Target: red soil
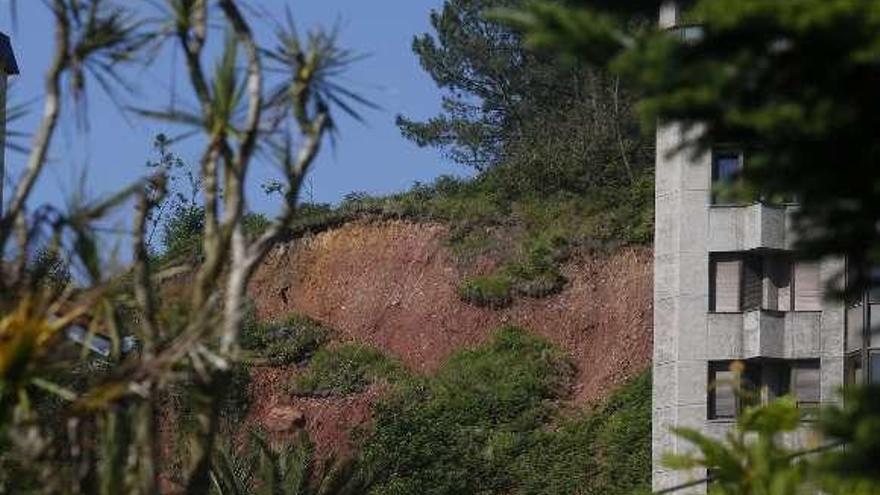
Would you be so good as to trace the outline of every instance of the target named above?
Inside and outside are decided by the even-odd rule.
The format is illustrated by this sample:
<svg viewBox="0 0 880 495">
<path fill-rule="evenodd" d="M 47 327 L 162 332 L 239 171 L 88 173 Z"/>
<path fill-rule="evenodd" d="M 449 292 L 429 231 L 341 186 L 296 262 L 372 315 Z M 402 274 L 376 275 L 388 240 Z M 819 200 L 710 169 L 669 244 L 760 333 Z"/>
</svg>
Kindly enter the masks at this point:
<svg viewBox="0 0 880 495">
<path fill-rule="evenodd" d="M 436 369 L 453 351 L 483 343 L 495 328 L 508 323 L 531 330 L 563 348 L 578 368 L 573 398 L 578 404 L 597 401 L 650 365 L 652 344 L 652 251 L 647 248 L 621 248 L 609 254 L 577 255 L 562 269 L 569 282 L 560 294 L 540 299 L 519 298 L 509 309 L 497 310 L 478 308 L 460 301 L 456 289 L 464 274 L 443 245 L 449 231 L 443 225 L 387 222 L 379 223 L 355 223 L 275 248 L 254 277 L 249 291 L 261 318 L 276 318 L 291 312 L 306 314 L 340 331 L 341 339 L 367 343 L 392 354 L 414 370 L 429 372 Z M 282 370 L 261 369 L 255 372 L 253 421 L 264 422 L 269 411 L 277 405 L 300 407 L 306 418 L 306 427 L 318 445 L 335 450 L 343 446 L 349 429 L 368 420 L 370 407 L 378 394 L 375 389 L 344 399 L 294 399 L 282 390 L 291 377 Z"/>
<path fill-rule="evenodd" d="M 296 397 L 284 391 L 287 385 L 296 373 L 295 369 L 260 367 L 254 369 L 251 374 L 252 380 L 250 391 L 253 398 L 253 403 L 244 424 L 259 424 L 268 430 L 271 440 L 275 442 L 293 440 L 304 427 L 315 446 L 315 453 L 318 458 L 325 459 L 332 455 L 343 456 L 348 453 L 350 435 L 353 428 L 368 423 L 371 417 L 372 406 L 381 394 L 379 386 L 370 386 L 363 392 L 343 397 L 317 398 L 305 397 Z M 286 413 L 295 411 L 302 420 L 290 421 L 285 417 L 279 417 L 279 413 Z"/>
</svg>

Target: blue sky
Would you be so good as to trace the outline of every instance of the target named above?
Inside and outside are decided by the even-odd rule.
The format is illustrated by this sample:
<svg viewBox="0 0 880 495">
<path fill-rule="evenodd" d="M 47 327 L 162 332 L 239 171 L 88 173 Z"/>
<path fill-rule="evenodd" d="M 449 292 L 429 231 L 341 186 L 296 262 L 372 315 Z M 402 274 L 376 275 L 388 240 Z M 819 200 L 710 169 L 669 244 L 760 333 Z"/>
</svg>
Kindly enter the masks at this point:
<svg viewBox="0 0 880 495">
<path fill-rule="evenodd" d="M 323 202 L 336 202 L 347 192 L 360 191 L 378 194 L 405 189 L 415 181 L 427 181 L 441 174 L 464 174 L 465 170 L 445 160 L 436 150 L 419 148 L 402 138 L 393 121 L 398 113 L 422 119 L 439 111 L 439 92 L 431 80 L 421 69 L 410 49 L 412 36 L 429 30 L 429 11 L 442 5 L 442 0 L 254 0 L 253 3 L 279 14 L 289 5 L 301 32 L 317 25 L 331 26 L 338 21 L 341 27 L 341 44 L 369 56 L 353 66 L 346 80 L 349 85 L 378 104 L 381 109 L 365 111 L 366 126 L 341 115 L 337 118 L 340 132 L 336 148 L 325 147 L 311 176 L 313 200 Z M 71 113 L 66 115 L 53 147 L 52 158 L 32 202 L 63 204 L 65 198 L 82 191 L 91 196 L 98 196 L 113 191 L 144 173 L 146 160 L 152 156 L 151 137 L 160 132 L 174 133 L 165 125 L 132 117 L 127 120 L 100 91 L 91 91 L 88 102 L 90 129 L 85 133 L 78 129 Z M 15 78 L 13 96 L 16 101 L 35 99 L 30 117 L 14 127 L 31 131 L 41 111 L 42 78 L 52 46 L 52 25 L 46 7 L 39 0 L 19 0 L 18 27 L 13 29 L 8 10 L 8 0 L 0 0 L 0 28 L 11 36 L 22 74 Z M 161 106 L 169 101 L 172 61 L 167 55 L 148 70 L 128 73 L 137 82 L 140 92 L 129 100 L 139 106 Z M 273 173 L 264 166 L 257 165 L 249 199 L 253 210 L 271 213 L 275 211 L 277 199 L 267 198 L 259 191 L 258 184 Z M 196 141 L 179 143 L 175 150 L 188 162 L 195 163 L 199 148 Z M 26 158 L 7 151 L 8 174 L 15 176 Z M 269 36 L 269 25 L 255 25 L 259 36 Z M 178 70 L 177 79 L 182 80 L 184 73 Z"/>
</svg>

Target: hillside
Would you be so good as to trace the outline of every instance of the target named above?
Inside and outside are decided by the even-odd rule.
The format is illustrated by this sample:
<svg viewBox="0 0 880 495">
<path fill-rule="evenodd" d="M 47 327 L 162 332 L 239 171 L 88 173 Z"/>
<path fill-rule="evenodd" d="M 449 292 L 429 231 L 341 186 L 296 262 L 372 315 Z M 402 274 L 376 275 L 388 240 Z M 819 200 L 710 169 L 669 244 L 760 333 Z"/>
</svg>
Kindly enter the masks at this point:
<svg viewBox="0 0 880 495">
<path fill-rule="evenodd" d="M 648 247 L 626 247 L 604 252 L 576 251 L 560 268 L 568 282 L 560 293 L 540 298 L 518 298 L 505 309 L 479 308 L 461 301 L 456 288 L 462 278 L 475 272 L 490 272 L 496 263 L 487 256 L 463 266 L 445 245 L 450 232 L 444 224 L 363 220 L 276 247 L 254 278 L 249 291 L 260 320 L 272 320 L 291 313 L 305 314 L 338 331 L 336 339 L 368 344 L 398 359 L 412 371 L 434 373 L 454 351 L 483 344 L 500 325 L 515 325 L 537 334 L 564 351 L 576 368 L 571 397 L 574 406 L 599 402 L 619 386 L 645 371 L 650 366 L 652 337 L 651 329 L 652 253 Z M 262 367 L 253 369 L 251 421 L 276 432 L 291 429 L 291 423 L 305 422 L 320 451 L 345 450 L 348 430 L 370 419 L 370 408 L 382 391 L 376 386 L 341 398 L 293 397 L 286 388 L 294 369 Z"/>
</svg>

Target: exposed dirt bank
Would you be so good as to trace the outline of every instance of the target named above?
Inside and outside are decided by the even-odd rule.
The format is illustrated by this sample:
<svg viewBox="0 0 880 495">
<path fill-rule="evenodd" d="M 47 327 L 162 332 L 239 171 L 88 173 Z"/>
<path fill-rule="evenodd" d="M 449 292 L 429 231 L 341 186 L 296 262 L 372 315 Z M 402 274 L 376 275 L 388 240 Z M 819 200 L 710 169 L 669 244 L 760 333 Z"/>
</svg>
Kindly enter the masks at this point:
<svg viewBox="0 0 880 495">
<path fill-rule="evenodd" d="M 371 344 L 399 358 L 412 369 L 427 372 L 437 368 L 454 350 L 482 343 L 499 325 L 511 324 L 523 327 L 544 336 L 567 351 L 579 369 L 573 398 L 578 402 L 594 402 L 650 365 L 652 342 L 652 251 L 647 248 L 621 248 L 610 254 L 583 254 L 574 256 L 562 269 L 569 282 L 561 293 L 541 299 L 519 299 L 505 310 L 480 309 L 460 301 L 455 288 L 464 275 L 444 245 L 448 232 L 444 225 L 387 222 L 379 223 L 355 223 L 275 248 L 254 278 L 249 291 L 261 318 L 275 318 L 296 310 L 341 331 L 341 338 Z"/>
</svg>

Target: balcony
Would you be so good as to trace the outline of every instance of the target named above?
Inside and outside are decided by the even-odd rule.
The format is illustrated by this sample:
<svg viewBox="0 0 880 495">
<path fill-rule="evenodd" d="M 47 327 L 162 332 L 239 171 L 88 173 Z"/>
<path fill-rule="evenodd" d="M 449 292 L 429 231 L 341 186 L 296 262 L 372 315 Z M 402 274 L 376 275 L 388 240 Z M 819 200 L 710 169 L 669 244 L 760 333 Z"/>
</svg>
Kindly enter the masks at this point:
<svg viewBox="0 0 880 495">
<path fill-rule="evenodd" d="M 712 205 L 709 209 L 709 250 L 715 252 L 723 252 L 744 251 L 761 248 L 768 249 L 790 249 L 794 240 L 791 230 L 791 215 L 794 210 L 795 205 L 767 205 L 760 202 L 746 205 Z"/>
<path fill-rule="evenodd" d="M 740 313 L 708 313 L 707 358 L 713 360 L 746 359 L 759 357 L 787 359 L 800 359 L 813 358 L 819 356 L 820 344 L 821 311 L 809 311 L 783 312 L 770 310 L 754 310 Z"/>
</svg>

